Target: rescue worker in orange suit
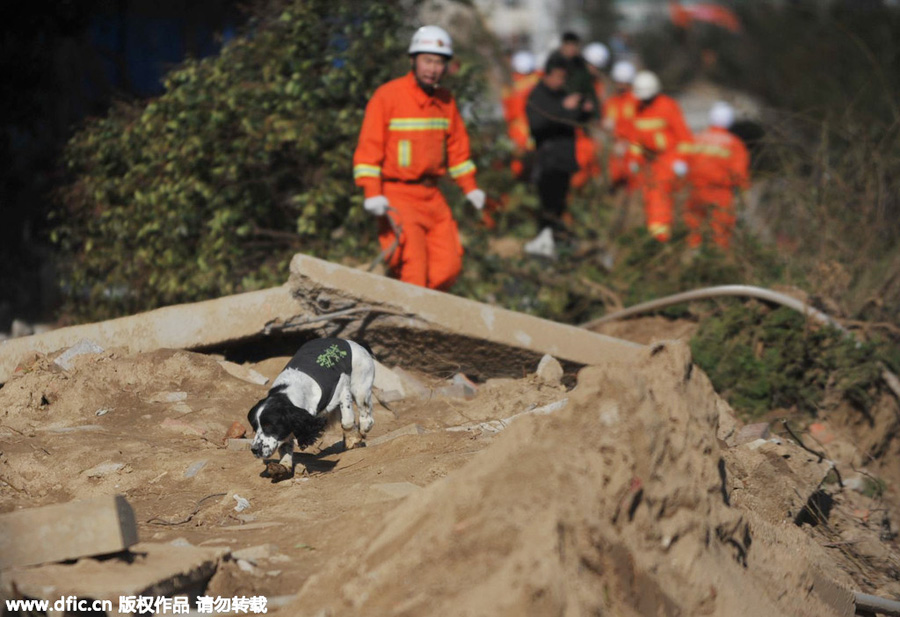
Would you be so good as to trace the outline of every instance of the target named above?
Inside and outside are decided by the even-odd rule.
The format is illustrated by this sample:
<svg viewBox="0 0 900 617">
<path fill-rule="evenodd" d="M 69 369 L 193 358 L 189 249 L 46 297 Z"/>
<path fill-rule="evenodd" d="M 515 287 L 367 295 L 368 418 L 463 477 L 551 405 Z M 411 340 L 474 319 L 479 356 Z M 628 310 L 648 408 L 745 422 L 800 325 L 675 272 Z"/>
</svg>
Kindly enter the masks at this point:
<svg viewBox="0 0 900 617">
<path fill-rule="evenodd" d="M 631 162 L 631 167 L 636 175 L 637 187 L 641 189 L 647 227 L 650 234 L 660 242 L 667 242 L 671 237 L 673 218 L 673 194 L 678 180 L 685 177 L 688 171 L 687 157 L 690 153 L 692 135 L 684 120 L 680 107 L 674 99 L 661 93 L 661 87 L 658 77 L 651 71 L 641 71 L 635 77 L 632 90 L 639 101 L 631 130 L 630 147 L 635 158 Z"/>
<path fill-rule="evenodd" d="M 534 149 L 534 143 L 529 130 L 525 107 L 528 95 L 541 77 L 536 70 L 536 61 L 533 54 L 523 50 L 515 53 L 511 59 L 512 71 L 512 85 L 505 93 L 503 100 L 504 117 L 507 123 L 507 133 L 515 148 L 511 165 L 511 169 L 515 177 L 521 180 L 526 179 L 530 174 L 529 163 L 530 155 Z"/>
<path fill-rule="evenodd" d="M 451 37 L 438 26 L 424 26 L 416 31 L 410 44 L 411 72 L 379 87 L 368 103 L 354 159 L 354 180 L 364 191 L 364 209 L 379 219 L 379 241 L 386 254 L 395 242 L 394 232 L 386 216 L 391 216 L 400 230 L 399 246 L 388 258 L 388 266 L 401 281 L 446 291 L 454 282 L 461 271 L 463 252 L 456 223 L 449 207 L 437 187 L 438 178 L 448 173 L 462 189 L 470 203 L 479 211 L 484 207 L 486 195 L 477 185 L 475 177 L 476 168 L 470 157 L 469 138 L 456 104 L 450 92 L 438 85 L 453 54 Z"/>
<path fill-rule="evenodd" d="M 603 127 L 613 144 L 608 158 L 608 171 L 610 184 L 613 191 L 623 189 L 630 193 L 634 187 L 634 178 L 631 173 L 629 164 L 632 156 L 629 150 L 628 136 L 632 133 L 638 101 L 631 90 L 636 71 L 634 65 L 627 61 L 618 61 L 613 67 L 611 76 L 615 93 L 604 101 L 603 114 Z"/>
<path fill-rule="evenodd" d="M 729 104 L 719 101 L 712 106 L 709 117 L 710 126 L 696 136 L 691 150 L 689 179 L 690 195 L 685 206 L 684 219 L 689 231 L 687 242 L 691 248 L 698 248 L 702 242 L 701 226 L 708 218 L 714 244 L 723 250 L 728 251 L 736 219 L 734 211 L 733 200 L 735 190 L 743 190 L 749 187 L 749 154 L 742 140 L 728 130 L 734 122 L 734 110 Z"/>
<path fill-rule="evenodd" d="M 583 187 L 591 180 L 602 176 L 602 169 L 600 165 L 600 149 L 594 137 L 591 124 L 576 130 L 576 158 L 579 168 L 572 178 L 572 186 L 577 189 Z M 605 79 L 601 71 L 606 65 L 609 59 L 609 52 L 607 47 L 601 43 L 595 42 L 585 46 L 582 54 L 585 61 L 585 65 L 593 80 L 594 104 L 597 111 L 605 93 Z M 593 119 L 600 115 L 596 112 Z"/>
</svg>

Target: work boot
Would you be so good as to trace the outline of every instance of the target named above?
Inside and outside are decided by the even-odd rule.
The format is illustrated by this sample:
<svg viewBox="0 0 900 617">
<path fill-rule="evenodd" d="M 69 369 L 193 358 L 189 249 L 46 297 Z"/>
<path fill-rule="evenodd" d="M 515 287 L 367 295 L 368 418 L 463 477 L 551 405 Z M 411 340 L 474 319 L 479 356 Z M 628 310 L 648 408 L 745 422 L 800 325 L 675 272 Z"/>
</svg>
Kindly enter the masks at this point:
<svg viewBox="0 0 900 617">
<path fill-rule="evenodd" d="M 536 237 L 524 245 L 524 249 L 525 253 L 530 255 L 544 257 L 551 259 L 555 259 L 556 255 L 556 248 L 551 227 L 544 227 Z"/>
</svg>

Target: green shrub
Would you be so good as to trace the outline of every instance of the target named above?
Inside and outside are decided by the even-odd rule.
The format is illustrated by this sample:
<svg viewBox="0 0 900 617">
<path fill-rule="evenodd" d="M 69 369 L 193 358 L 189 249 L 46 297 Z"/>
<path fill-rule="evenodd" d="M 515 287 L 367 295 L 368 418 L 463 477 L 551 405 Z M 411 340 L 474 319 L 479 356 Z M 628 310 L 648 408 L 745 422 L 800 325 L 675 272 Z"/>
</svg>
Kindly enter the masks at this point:
<svg viewBox="0 0 900 617">
<path fill-rule="evenodd" d="M 349 0 L 287 0 L 267 3 L 250 24 L 247 35 L 233 40 L 214 58 L 186 61 L 165 78 L 165 94 L 147 103 L 122 103 L 105 117 L 90 121 L 69 143 L 64 157 L 72 180 L 62 191 L 53 237 L 62 252 L 69 313 L 77 319 L 95 319 L 279 284 L 286 278 L 286 262 L 297 250 L 336 260 L 346 256 L 374 255 L 374 227 L 361 208 L 361 193 L 352 182 L 352 157 L 366 103 L 375 87 L 406 70 L 405 51 L 410 31 L 404 24 L 405 11 L 398 2 L 360 3 Z"/>
</svg>

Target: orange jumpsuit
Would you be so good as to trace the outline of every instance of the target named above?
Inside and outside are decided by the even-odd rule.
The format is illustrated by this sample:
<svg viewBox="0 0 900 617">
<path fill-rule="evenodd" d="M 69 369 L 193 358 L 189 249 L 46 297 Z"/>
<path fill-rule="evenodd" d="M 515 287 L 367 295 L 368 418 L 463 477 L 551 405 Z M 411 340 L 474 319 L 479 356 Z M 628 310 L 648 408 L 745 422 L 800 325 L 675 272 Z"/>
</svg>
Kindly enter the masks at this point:
<svg viewBox="0 0 900 617">
<path fill-rule="evenodd" d="M 636 182 L 642 193 L 648 232 L 659 241 L 668 241 L 671 236 L 673 217 L 672 193 L 676 186 L 676 177 L 671 165 L 677 160 L 686 160 L 690 153 L 691 133 L 685 122 L 680 108 L 675 100 L 661 93 L 647 103 L 639 102 L 634 121 L 630 130 L 630 148 L 638 168 Z"/>
<path fill-rule="evenodd" d="M 633 124 L 638 101 L 630 89 L 610 97 L 604 102 L 603 120 L 604 126 L 613 138 L 613 148 L 608 160 L 608 173 L 612 186 L 624 186 L 628 191 L 633 190 L 635 178 L 630 169 L 630 163 L 633 155 L 629 152 L 628 137 L 633 130 Z"/>
<path fill-rule="evenodd" d="M 601 152 L 598 144 L 591 135 L 588 127 L 578 127 L 575 132 L 576 160 L 580 169 L 572 176 L 571 185 L 575 188 L 580 188 L 587 184 L 592 178 L 596 178 L 602 176 L 602 170 L 599 160 Z M 594 89 L 598 101 L 603 102 L 605 93 L 605 83 L 599 79 L 594 82 Z M 600 110 L 595 110 L 599 116 Z"/>
<path fill-rule="evenodd" d="M 354 177 L 356 184 L 363 188 L 366 198 L 384 194 L 395 211 L 390 213 L 402 230 L 399 245 L 387 264 L 402 281 L 435 289 L 447 289 L 452 285 L 461 270 L 463 252 L 456 223 L 449 207 L 437 187 L 437 179 L 448 172 L 465 193 L 477 189 L 474 164 L 470 158 L 469 138 L 455 102 L 448 90 L 438 87 L 432 96 L 421 90 L 412 72 L 393 80 L 378 88 L 368 103 L 354 159 Z M 380 222 L 379 241 L 384 251 L 394 243 L 394 232 L 383 217 Z"/>
<path fill-rule="evenodd" d="M 529 94 L 540 78 L 539 74 L 535 72 L 530 74 L 512 73 L 513 85 L 504 95 L 503 100 L 504 117 L 507 123 L 507 132 L 517 151 L 511 163 L 512 172 L 517 177 L 521 177 L 526 169 L 523 160 L 524 154 L 534 149 L 534 143 L 531 137 L 526 112 L 526 102 Z"/>
<path fill-rule="evenodd" d="M 710 127 L 695 137 L 691 150 L 689 180 L 691 191 L 685 207 L 684 220 L 689 230 L 688 245 L 696 248 L 702 243 L 701 226 L 709 213 L 710 224 L 714 243 L 724 250 L 728 250 L 735 222 L 733 196 L 735 188 L 746 189 L 749 185 L 749 155 L 742 140 L 724 128 Z"/>
</svg>

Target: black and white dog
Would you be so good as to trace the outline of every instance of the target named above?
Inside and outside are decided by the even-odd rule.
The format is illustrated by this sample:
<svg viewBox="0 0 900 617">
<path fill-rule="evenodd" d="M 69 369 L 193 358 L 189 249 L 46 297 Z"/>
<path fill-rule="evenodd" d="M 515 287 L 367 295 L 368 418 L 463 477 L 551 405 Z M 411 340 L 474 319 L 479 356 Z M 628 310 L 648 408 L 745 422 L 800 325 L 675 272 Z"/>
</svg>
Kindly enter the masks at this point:
<svg viewBox="0 0 900 617">
<path fill-rule="evenodd" d="M 283 461 L 293 452 L 292 434 L 301 450 L 315 443 L 325 430 L 329 414 L 339 405 L 345 447 L 349 449 L 360 445 L 373 426 L 371 391 L 375 375 L 375 363 L 371 354 L 357 342 L 337 338 L 314 339 L 302 345 L 275 380 L 266 397 L 258 402 L 248 413 L 248 420 L 255 432 L 250 451 L 258 458 L 268 458 L 278 449 Z M 358 429 L 353 410 L 354 401 L 359 415 Z"/>
</svg>

